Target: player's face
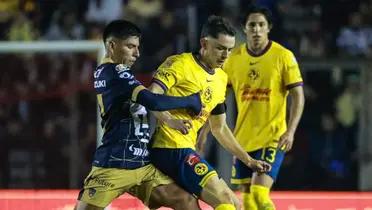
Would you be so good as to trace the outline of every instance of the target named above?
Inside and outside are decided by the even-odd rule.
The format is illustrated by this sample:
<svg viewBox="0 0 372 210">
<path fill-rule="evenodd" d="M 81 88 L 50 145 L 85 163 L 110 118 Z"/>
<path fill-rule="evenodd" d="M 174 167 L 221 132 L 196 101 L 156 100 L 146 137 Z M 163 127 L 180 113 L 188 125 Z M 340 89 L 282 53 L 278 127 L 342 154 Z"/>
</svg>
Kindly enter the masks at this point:
<svg viewBox="0 0 372 210">
<path fill-rule="evenodd" d="M 205 40 L 205 60 L 207 61 L 210 68 L 217 68 L 222 67 L 225 61 L 228 57 L 232 50 L 235 45 L 235 37 L 233 36 L 228 35 L 224 34 L 219 34 L 217 40 L 216 38 L 208 37 L 204 38 Z"/>
<path fill-rule="evenodd" d="M 113 53 L 113 59 L 115 63 L 119 63 L 124 64 L 128 66 L 131 67 L 140 55 L 139 50 L 139 43 L 140 45 L 139 37 L 135 36 L 131 36 L 126 39 L 117 39 L 113 40 L 113 45 L 112 49 Z"/>
<path fill-rule="evenodd" d="M 267 20 L 263 14 L 259 13 L 251 13 L 247 19 L 244 31 L 246 33 L 248 44 L 254 48 L 258 48 L 265 47 L 264 44 L 267 43 L 268 39 L 268 35 L 270 31 L 271 26 L 269 25 Z"/>
</svg>

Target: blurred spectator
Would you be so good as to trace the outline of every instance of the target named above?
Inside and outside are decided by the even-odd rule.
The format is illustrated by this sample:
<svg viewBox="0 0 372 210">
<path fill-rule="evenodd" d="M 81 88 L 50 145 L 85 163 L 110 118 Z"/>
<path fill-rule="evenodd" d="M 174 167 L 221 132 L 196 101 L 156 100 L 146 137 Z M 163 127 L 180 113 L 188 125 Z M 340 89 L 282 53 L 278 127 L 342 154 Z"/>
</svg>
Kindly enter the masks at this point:
<svg viewBox="0 0 372 210">
<path fill-rule="evenodd" d="M 174 17 L 172 13 L 168 11 L 164 11 L 158 18 L 154 18 L 153 20 L 149 22 L 149 27 L 144 32 L 144 43 L 143 47 L 144 51 L 142 59 L 144 59 L 147 61 L 143 61 L 144 65 L 144 70 L 150 71 L 154 71 L 163 61 L 163 59 L 175 52 L 176 44 L 176 40 L 178 35 L 177 26 L 174 21 Z"/>
<path fill-rule="evenodd" d="M 300 42 L 300 55 L 303 56 L 316 57 L 320 58 L 324 56 L 325 56 L 325 41 L 322 35 L 323 35 L 321 27 L 320 22 L 314 20 L 311 24 L 310 31 L 307 32 L 302 35 Z"/>
<path fill-rule="evenodd" d="M 358 166 L 358 160 L 356 152 L 357 151 L 359 124 L 359 112 L 361 108 L 362 98 L 360 87 L 360 80 L 358 76 L 351 74 L 346 79 L 346 86 L 344 90 L 341 94 L 336 100 L 336 118 L 340 126 L 340 132 L 344 137 L 346 141 L 345 146 L 347 149 L 344 155 L 345 155 L 349 163 L 349 167 L 353 167 L 353 169 L 350 169 L 352 176 L 356 177 L 357 170 Z"/>
<path fill-rule="evenodd" d="M 342 55 L 363 56 L 367 56 L 371 55 L 371 50 L 368 44 L 368 36 L 367 32 L 363 26 L 362 20 L 362 16 L 358 13 L 351 13 L 349 16 L 349 24 L 341 29 L 340 35 L 337 39 L 337 45 L 339 48 L 339 53 Z"/>
<path fill-rule="evenodd" d="M 143 26 L 147 25 L 146 23 L 149 19 L 157 17 L 161 14 L 162 14 L 164 6 L 162 0 L 129 0 L 124 12 L 125 14 L 125 18 L 136 23 L 143 27 Z"/>
<path fill-rule="evenodd" d="M 359 111 L 361 107 L 361 95 L 359 82 L 359 78 L 355 75 L 349 75 L 346 82 L 346 86 L 344 90 L 340 96 L 336 99 L 336 108 L 337 112 L 336 116 L 338 121 L 342 126 L 347 128 L 352 127 L 357 123 L 358 115 Z"/>
<path fill-rule="evenodd" d="M 362 16 L 363 20 L 363 22 L 367 25 L 371 27 L 372 23 L 372 0 L 365 0 L 367 1 L 362 1 L 359 6 L 359 11 Z"/>
<path fill-rule="evenodd" d="M 83 26 L 76 18 L 76 14 L 72 11 L 65 12 L 59 11 L 54 14 L 52 19 L 51 24 L 45 35 L 44 34 L 43 39 L 52 40 L 76 40 L 83 39 L 84 34 L 84 30 Z"/>
<path fill-rule="evenodd" d="M 20 13 L 18 13 L 18 14 L 10 27 L 8 35 L 8 40 L 11 41 L 31 41 L 37 39 L 38 35 L 38 33 L 30 20 L 24 14 Z"/>
<path fill-rule="evenodd" d="M 18 11 L 19 5 L 19 1 L 17 0 L 1 0 L 0 3 L 0 40 L 4 40 L 6 36 L 6 34 L 11 24 L 12 19 L 15 17 L 19 10 Z"/>
<path fill-rule="evenodd" d="M 88 8 L 85 14 L 85 18 L 87 22 L 92 22 L 104 24 L 108 23 L 109 21 L 122 18 L 123 14 L 124 5 L 123 4 L 123 0 L 89 0 L 88 4 Z"/>
</svg>

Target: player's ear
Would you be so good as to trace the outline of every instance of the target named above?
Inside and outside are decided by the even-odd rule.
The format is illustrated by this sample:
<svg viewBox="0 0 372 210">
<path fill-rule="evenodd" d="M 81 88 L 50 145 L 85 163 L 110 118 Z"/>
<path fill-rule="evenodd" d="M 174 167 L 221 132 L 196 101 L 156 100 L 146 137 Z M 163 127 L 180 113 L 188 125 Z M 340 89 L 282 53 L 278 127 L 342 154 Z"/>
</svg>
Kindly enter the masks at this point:
<svg viewBox="0 0 372 210">
<path fill-rule="evenodd" d="M 113 40 L 109 40 L 108 43 L 108 47 L 111 52 L 113 52 L 114 51 L 115 43 Z"/>
<path fill-rule="evenodd" d="M 204 37 L 200 39 L 200 42 L 201 48 L 206 48 L 207 44 L 207 39 L 208 38 Z"/>
</svg>

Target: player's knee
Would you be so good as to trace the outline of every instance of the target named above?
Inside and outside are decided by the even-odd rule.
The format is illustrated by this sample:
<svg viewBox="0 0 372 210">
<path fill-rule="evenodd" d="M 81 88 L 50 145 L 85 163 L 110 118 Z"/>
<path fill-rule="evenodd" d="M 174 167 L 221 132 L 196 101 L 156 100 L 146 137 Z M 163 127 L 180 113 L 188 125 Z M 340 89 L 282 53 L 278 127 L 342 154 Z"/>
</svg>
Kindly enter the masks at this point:
<svg viewBox="0 0 372 210">
<path fill-rule="evenodd" d="M 257 204 L 258 209 L 267 210 L 275 210 L 275 206 L 270 197 L 270 189 L 266 187 L 258 185 L 252 185 L 250 189 L 251 192 L 256 204 Z"/>
<path fill-rule="evenodd" d="M 210 205 L 214 207 L 215 208 L 220 205 L 223 204 L 230 204 L 234 205 L 236 199 L 233 197 L 236 197 L 234 193 L 229 189 L 229 187 L 216 177 L 212 177 L 208 181 L 201 194 L 201 198 Z"/>
<path fill-rule="evenodd" d="M 235 204 L 238 199 L 235 195 L 229 192 L 229 189 L 224 188 L 219 191 L 217 197 L 218 195 L 219 204 L 231 204 L 235 205 Z"/>
</svg>

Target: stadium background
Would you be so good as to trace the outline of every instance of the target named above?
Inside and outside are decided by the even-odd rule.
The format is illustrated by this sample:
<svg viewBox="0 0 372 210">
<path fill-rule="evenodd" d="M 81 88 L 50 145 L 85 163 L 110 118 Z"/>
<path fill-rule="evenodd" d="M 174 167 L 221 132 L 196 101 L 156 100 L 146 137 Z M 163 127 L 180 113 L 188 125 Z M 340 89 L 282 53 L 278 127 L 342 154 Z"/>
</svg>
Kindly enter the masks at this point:
<svg viewBox="0 0 372 210">
<path fill-rule="evenodd" d="M 239 18 L 242 10 L 252 2 L 271 8 L 274 18 L 274 28 L 269 36 L 293 51 L 298 59 L 304 76 L 306 104 L 304 114 L 297 132 L 293 150 L 287 155 L 274 190 L 279 191 L 365 191 L 372 190 L 372 137 L 372 115 L 370 110 L 372 95 L 371 73 L 372 43 L 372 0 L 366 0 L 207 0 L 43 0 L 1 0 L 0 5 L 0 33 L 1 45 L 6 46 L 8 40 L 18 42 L 88 40 L 99 42 L 104 25 L 112 19 L 124 18 L 138 24 L 143 31 L 141 57 L 134 67 L 139 73 L 138 77 L 147 84 L 154 69 L 169 55 L 185 51 L 194 51 L 198 49 L 199 28 L 209 15 L 216 14 L 226 16 L 240 30 Z M 98 58 L 98 53 L 49 52 L 35 53 L 21 50 L 15 53 L 1 52 L 0 60 L 0 189 L 11 190 L 0 193 L 0 201 L 8 201 L 13 189 L 78 189 L 90 168 L 90 162 L 96 143 L 97 135 L 96 130 L 97 122 L 95 97 L 92 84 L 92 73 Z M 212 141 L 208 141 L 208 147 L 205 155 L 225 179 L 229 178 L 231 157 Z M 235 110 L 231 109 L 233 101 L 230 93 L 229 98 L 229 123 L 233 126 Z M 238 43 L 244 42 L 244 34 L 239 30 Z"/>
</svg>

